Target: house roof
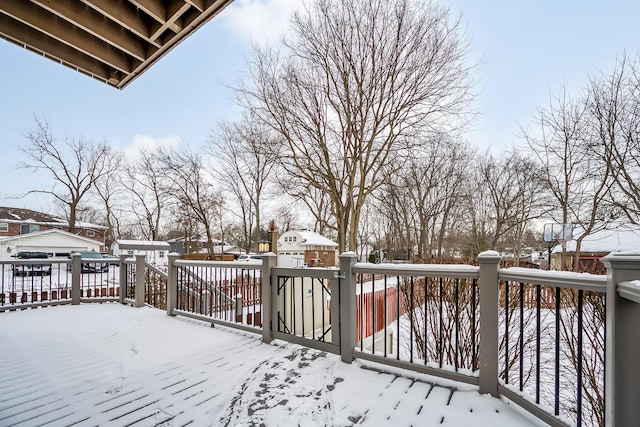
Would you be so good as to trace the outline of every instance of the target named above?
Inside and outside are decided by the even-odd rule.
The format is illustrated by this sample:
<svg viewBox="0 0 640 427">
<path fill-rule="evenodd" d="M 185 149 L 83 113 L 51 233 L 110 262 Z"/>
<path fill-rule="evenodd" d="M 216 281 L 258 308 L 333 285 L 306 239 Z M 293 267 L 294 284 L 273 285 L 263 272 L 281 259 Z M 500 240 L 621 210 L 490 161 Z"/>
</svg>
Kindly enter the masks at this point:
<svg viewBox="0 0 640 427">
<path fill-rule="evenodd" d="M 321 235 L 310 230 L 293 230 L 288 232 L 283 233 L 280 237 L 281 238 L 288 233 L 295 233 L 299 235 L 302 240 L 295 243 L 304 246 L 328 246 L 337 247 L 338 244 L 327 238 Z"/>
<path fill-rule="evenodd" d="M 66 221 L 46 213 L 21 208 L 5 207 L 0 207 L 0 221 L 7 222 L 11 222 L 15 223 L 18 222 L 22 223 L 26 222 L 45 223 L 61 223 Z"/>
<path fill-rule="evenodd" d="M 626 251 L 635 251 L 640 250 L 640 227 L 622 226 L 614 230 L 602 230 L 585 237 L 581 244 L 581 253 L 604 253 Z M 584 231 L 579 229 L 574 229 L 574 239 L 566 243 L 567 252 L 575 252 L 576 248 L 576 240 Z M 553 253 L 561 252 L 561 245 L 558 245 L 553 249 Z"/>
<path fill-rule="evenodd" d="M 112 247 L 117 244 L 120 250 L 168 250 L 170 247 L 169 243 L 162 241 L 133 240 L 116 240 L 112 245 Z"/>
<path fill-rule="evenodd" d="M 48 230 L 13 236 L 5 237 L 0 239 L 0 242 L 5 243 L 23 239 L 28 238 L 32 238 L 40 236 L 45 236 L 51 234 L 57 234 L 70 237 L 86 242 L 94 244 L 102 245 L 103 243 L 99 241 L 65 231 L 57 229 L 48 229 Z"/>
<path fill-rule="evenodd" d="M 15 223 L 21 223 L 19 224 L 29 223 L 54 226 L 67 227 L 69 225 L 67 220 L 53 215 L 28 209 L 9 207 L 0 207 L 0 222 Z M 82 228 L 106 229 L 107 227 L 86 222 L 77 221 L 75 226 Z"/>
<path fill-rule="evenodd" d="M 224 9 L 234 0 L 76 0 L 41 1 L 8 0 L 0 2 L 0 37 L 18 45 L 106 83 L 119 89 L 123 88 L 154 64 L 167 53 Z"/>
</svg>

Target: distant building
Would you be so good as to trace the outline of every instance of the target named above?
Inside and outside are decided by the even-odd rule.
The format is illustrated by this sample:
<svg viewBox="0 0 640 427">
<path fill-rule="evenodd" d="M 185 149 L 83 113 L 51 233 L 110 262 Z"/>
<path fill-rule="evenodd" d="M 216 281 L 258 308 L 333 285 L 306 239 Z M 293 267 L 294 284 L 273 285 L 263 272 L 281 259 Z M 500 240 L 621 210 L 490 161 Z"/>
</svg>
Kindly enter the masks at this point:
<svg viewBox="0 0 640 427">
<path fill-rule="evenodd" d="M 77 221 L 74 233 L 69 232 L 69 224 L 67 220 L 48 214 L 27 209 L 8 207 L 0 207 L 0 260 L 7 260 L 21 251 L 31 250 L 45 252 L 51 256 L 64 257 L 68 256 L 70 252 L 92 250 L 100 252 L 104 250 L 105 235 L 106 227 L 100 225 Z"/>
<path fill-rule="evenodd" d="M 580 263 L 584 271 L 599 271 L 604 272 L 604 267 L 600 261 L 600 259 L 612 252 L 629 251 L 640 251 L 640 227 L 636 226 L 626 225 L 613 230 L 602 230 L 585 237 L 581 244 L 580 253 Z M 574 240 L 566 242 L 566 251 L 567 257 L 565 262 L 567 266 L 571 266 L 576 253 L 576 240 L 583 232 L 579 229 L 574 229 Z M 557 245 L 552 249 L 551 264 L 552 269 L 561 270 L 561 261 L 562 245 Z"/>
<path fill-rule="evenodd" d="M 8 207 L 0 207 L 0 238 L 16 236 L 53 229 L 65 231 L 69 231 L 69 225 L 68 220 L 45 213 L 27 209 Z M 88 238 L 100 242 L 104 246 L 105 238 L 105 234 L 107 227 L 100 225 L 84 222 L 76 221 L 74 234 L 79 236 Z"/>
<path fill-rule="evenodd" d="M 338 244 L 327 238 L 319 234 L 309 230 L 288 230 L 278 237 L 276 250 L 277 256 L 277 264 L 281 267 L 330 267 L 337 265 L 337 252 Z"/>
<path fill-rule="evenodd" d="M 168 262 L 167 256 L 170 249 L 169 243 L 162 241 L 129 240 L 128 240 L 116 240 L 111 246 L 112 253 L 116 256 L 125 255 L 131 256 L 140 255 L 144 255 L 147 262 L 154 265 L 166 265 Z"/>
<path fill-rule="evenodd" d="M 48 253 L 50 257 L 67 257 L 70 253 L 84 251 L 92 251 L 99 252 L 103 250 L 103 243 L 95 240 L 57 229 L 50 229 L 42 231 L 34 232 L 21 235 L 0 238 L 0 260 L 9 260 L 19 252 L 24 251 L 35 251 Z"/>
</svg>

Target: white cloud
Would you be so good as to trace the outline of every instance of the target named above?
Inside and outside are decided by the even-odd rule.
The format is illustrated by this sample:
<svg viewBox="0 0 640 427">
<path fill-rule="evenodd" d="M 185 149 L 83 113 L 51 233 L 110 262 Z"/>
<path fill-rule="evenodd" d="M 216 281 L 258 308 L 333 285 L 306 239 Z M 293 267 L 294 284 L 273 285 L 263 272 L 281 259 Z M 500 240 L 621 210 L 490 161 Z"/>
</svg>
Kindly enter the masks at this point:
<svg viewBox="0 0 640 427">
<path fill-rule="evenodd" d="M 142 150 L 151 151 L 161 147 L 168 148 L 177 148 L 182 142 L 181 138 L 176 135 L 169 135 L 162 138 L 156 138 L 150 135 L 144 134 L 138 134 L 134 135 L 132 144 L 123 148 L 123 152 L 127 160 L 135 160 L 139 155 Z"/>
<path fill-rule="evenodd" d="M 296 8 L 301 6 L 302 0 L 236 0 L 229 6 L 221 16 L 223 24 L 229 27 L 234 34 L 244 42 L 270 43 L 277 42 L 288 28 L 290 16 Z"/>
</svg>

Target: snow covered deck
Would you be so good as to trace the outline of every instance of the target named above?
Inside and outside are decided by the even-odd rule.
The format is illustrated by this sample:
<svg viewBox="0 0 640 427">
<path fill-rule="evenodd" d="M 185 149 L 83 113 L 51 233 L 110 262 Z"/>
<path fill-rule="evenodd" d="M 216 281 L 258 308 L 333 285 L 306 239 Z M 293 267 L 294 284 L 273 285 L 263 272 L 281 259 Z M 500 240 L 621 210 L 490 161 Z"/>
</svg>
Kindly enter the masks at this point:
<svg viewBox="0 0 640 427">
<path fill-rule="evenodd" d="M 163 311 L 151 308 L 133 308 L 113 303 L 55 307 L 0 313 L 0 425 L 40 426 L 100 425 L 127 426 L 255 426 L 349 426 L 469 425 L 480 426 L 529 426 L 543 424 L 502 400 L 477 393 L 473 387 L 408 372 L 385 373 L 369 363 L 359 362 L 349 365 L 342 363 L 338 356 L 286 343 L 262 344 L 260 336 L 226 329 L 187 319 L 168 317 Z"/>
</svg>

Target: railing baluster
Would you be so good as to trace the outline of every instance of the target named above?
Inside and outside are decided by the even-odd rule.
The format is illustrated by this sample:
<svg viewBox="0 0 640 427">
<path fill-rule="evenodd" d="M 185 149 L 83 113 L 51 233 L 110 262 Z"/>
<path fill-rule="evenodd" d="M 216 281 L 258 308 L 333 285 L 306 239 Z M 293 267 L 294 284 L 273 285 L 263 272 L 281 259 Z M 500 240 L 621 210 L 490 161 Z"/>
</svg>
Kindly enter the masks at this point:
<svg viewBox="0 0 640 427">
<path fill-rule="evenodd" d="M 365 297 L 363 285 L 363 279 L 362 275 L 359 275 L 359 280 L 360 290 L 359 301 L 360 313 L 359 317 L 360 325 L 360 350 L 363 351 L 364 347 L 364 339 L 365 333 L 364 320 L 366 319 L 364 311 L 365 307 L 364 306 L 364 299 Z"/>
<path fill-rule="evenodd" d="M 428 277 L 424 276 L 424 302 L 423 307 L 424 305 L 423 328 L 423 353 L 424 365 L 426 365 L 428 359 L 427 355 L 428 351 L 428 333 L 427 335 L 428 329 L 427 315 L 428 299 Z"/>
<path fill-rule="evenodd" d="M 415 316 L 414 305 L 414 279 L 412 275 L 410 278 L 410 306 L 409 310 L 410 336 L 410 362 L 413 362 L 413 358 L 414 340 L 413 335 L 414 337 L 414 320 Z"/>
<path fill-rule="evenodd" d="M 505 328 L 505 384 L 509 384 L 509 330 L 510 317 L 509 315 L 510 311 L 509 304 L 510 306 L 509 297 L 510 281 L 505 281 Z"/>
<path fill-rule="evenodd" d="M 560 404 L 560 326 L 561 292 L 560 287 L 556 287 L 555 290 L 555 352 L 554 381 L 554 389 L 555 393 L 554 404 L 554 414 L 559 416 Z"/>
<path fill-rule="evenodd" d="M 460 340 L 459 336 L 460 330 L 459 325 L 460 321 L 459 317 L 459 280 L 460 279 L 456 278 L 454 283 L 455 291 L 455 337 L 454 360 L 454 368 L 457 373 L 459 366 L 459 344 Z"/>
<path fill-rule="evenodd" d="M 535 400 L 538 405 L 540 402 L 540 377 L 541 335 L 541 285 L 536 285 L 536 368 L 535 366 L 536 374 L 536 385 Z"/>
<path fill-rule="evenodd" d="M 578 312 L 577 339 L 578 343 L 577 356 L 577 386 L 576 409 L 577 420 L 575 424 L 579 427 L 582 425 L 582 417 L 583 413 L 582 406 L 583 371 L 583 291 L 581 288 L 578 292 L 577 310 Z"/>
<path fill-rule="evenodd" d="M 477 328 L 476 313 L 477 307 L 476 309 L 477 280 L 472 278 L 472 341 L 472 360 L 471 367 L 472 371 L 476 371 L 478 369 L 477 356 L 477 344 L 476 340 Z"/>
<path fill-rule="evenodd" d="M 443 326 L 444 322 L 443 317 L 443 280 L 442 276 L 439 280 L 439 336 L 438 340 L 439 362 L 439 367 L 442 368 L 444 355 L 443 340 L 444 331 Z"/>
<path fill-rule="evenodd" d="M 519 312 L 519 362 L 519 390 L 523 392 L 524 374 L 524 298 L 525 286 L 523 282 L 520 282 L 519 297 L 520 298 L 519 305 L 520 303 Z"/>
<path fill-rule="evenodd" d="M 388 322 L 387 303 L 388 305 L 387 296 L 388 291 L 387 284 L 387 277 L 385 274 L 383 278 L 384 288 L 384 305 L 383 309 L 384 325 L 384 338 L 385 336 L 384 345 L 384 356 L 387 357 L 387 328 Z"/>
<path fill-rule="evenodd" d="M 376 329 L 375 307 L 375 300 L 376 296 L 375 285 L 375 279 L 376 278 L 372 277 L 372 281 L 371 302 L 371 307 L 372 337 L 372 353 L 375 354 L 375 336 L 377 328 Z"/>
<path fill-rule="evenodd" d="M 400 361 L 400 318 L 401 312 L 400 307 L 401 291 L 400 280 L 400 276 L 396 276 L 396 285 L 398 290 L 397 293 L 396 303 L 397 307 L 396 316 L 396 325 L 397 329 L 396 334 L 397 332 L 396 339 L 396 359 Z"/>
</svg>

